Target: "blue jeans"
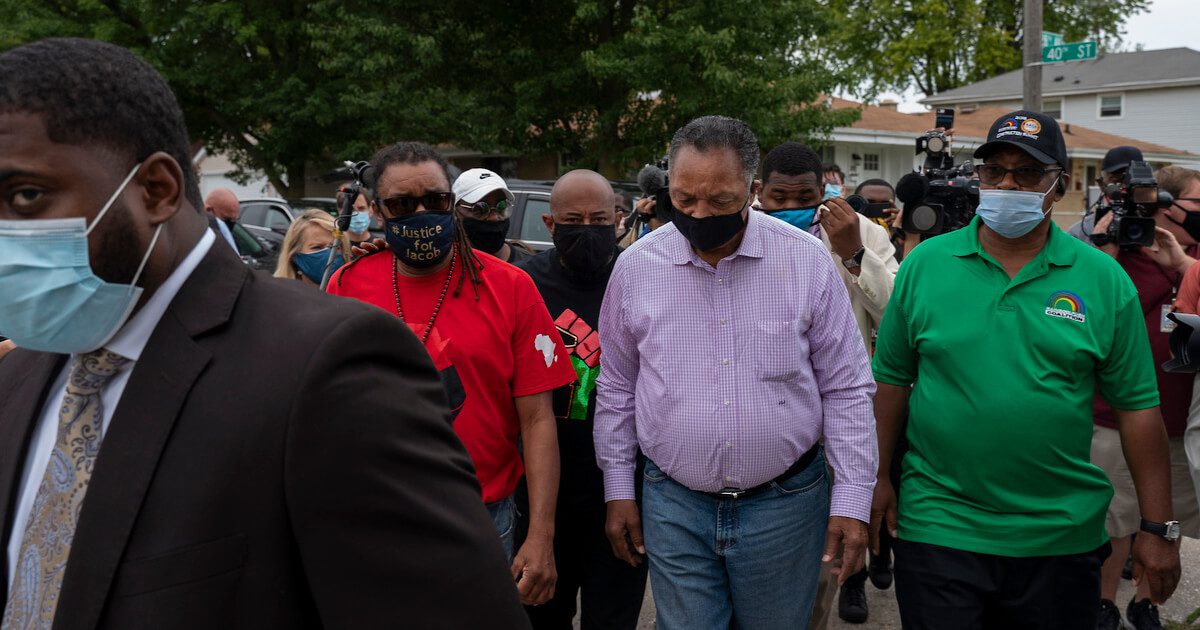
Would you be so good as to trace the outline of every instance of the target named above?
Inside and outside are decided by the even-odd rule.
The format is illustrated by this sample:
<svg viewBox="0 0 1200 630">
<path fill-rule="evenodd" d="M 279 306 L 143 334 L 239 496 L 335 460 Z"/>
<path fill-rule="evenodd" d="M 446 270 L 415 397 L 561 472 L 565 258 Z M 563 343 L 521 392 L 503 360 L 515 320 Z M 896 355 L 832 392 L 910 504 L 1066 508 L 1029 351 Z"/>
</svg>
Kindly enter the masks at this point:
<svg viewBox="0 0 1200 630">
<path fill-rule="evenodd" d="M 492 503 L 484 504 L 499 535 L 502 547 L 510 565 L 513 561 L 515 552 L 514 545 L 516 514 L 515 502 L 511 496 Z"/>
<path fill-rule="evenodd" d="M 643 527 L 659 630 L 762 630 L 807 628 L 817 589 L 830 501 L 825 459 L 821 452 L 808 468 L 749 498 L 720 499 L 688 489 L 665 475 L 654 463 L 647 460 L 643 485 Z"/>
</svg>

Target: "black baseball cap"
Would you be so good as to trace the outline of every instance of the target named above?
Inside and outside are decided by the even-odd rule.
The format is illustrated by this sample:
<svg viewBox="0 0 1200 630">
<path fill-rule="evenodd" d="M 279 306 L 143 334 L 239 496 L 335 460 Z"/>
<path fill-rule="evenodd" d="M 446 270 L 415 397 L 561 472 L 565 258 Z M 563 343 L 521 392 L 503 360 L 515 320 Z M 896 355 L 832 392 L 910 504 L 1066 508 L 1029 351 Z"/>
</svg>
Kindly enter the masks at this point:
<svg viewBox="0 0 1200 630">
<path fill-rule="evenodd" d="M 1044 164 L 1056 164 L 1065 169 L 1067 168 L 1067 153 L 1064 140 L 1057 122 L 1053 117 L 1037 112 L 1018 110 L 1000 117 L 992 124 L 987 137 L 987 141 L 974 152 L 974 157 L 982 159 L 1004 145 L 1017 147 Z"/>
<path fill-rule="evenodd" d="M 1142 152 L 1138 148 L 1131 146 L 1119 146 L 1111 149 L 1107 152 L 1103 160 L 1102 169 L 1104 173 L 1111 173 L 1118 170 L 1127 169 L 1131 161 L 1144 161 Z"/>
</svg>

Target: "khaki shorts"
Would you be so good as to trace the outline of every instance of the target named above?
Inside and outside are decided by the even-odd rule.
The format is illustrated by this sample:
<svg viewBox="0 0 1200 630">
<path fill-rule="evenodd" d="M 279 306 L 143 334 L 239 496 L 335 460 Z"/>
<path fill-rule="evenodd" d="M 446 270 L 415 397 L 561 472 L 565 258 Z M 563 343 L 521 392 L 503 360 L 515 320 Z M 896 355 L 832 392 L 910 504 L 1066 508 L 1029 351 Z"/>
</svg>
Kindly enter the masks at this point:
<svg viewBox="0 0 1200 630">
<path fill-rule="evenodd" d="M 1128 536 L 1140 530 L 1140 515 L 1136 492 L 1121 446 L 1120 435 L 1117 430 L 1094 425 L 1091 453 L 1091 462 L 1105 471 L 1114 489 L 1114 495 L 1106 515 L 1106 529 L 1110 536 L 1116 538 Z M 1180 522 L 1182 535 L 1191 538 L 1200 538 L 1200 510 L 1182 438 L 1170 438 L 1171 480 L 1174 516 Z"/>
</svg>

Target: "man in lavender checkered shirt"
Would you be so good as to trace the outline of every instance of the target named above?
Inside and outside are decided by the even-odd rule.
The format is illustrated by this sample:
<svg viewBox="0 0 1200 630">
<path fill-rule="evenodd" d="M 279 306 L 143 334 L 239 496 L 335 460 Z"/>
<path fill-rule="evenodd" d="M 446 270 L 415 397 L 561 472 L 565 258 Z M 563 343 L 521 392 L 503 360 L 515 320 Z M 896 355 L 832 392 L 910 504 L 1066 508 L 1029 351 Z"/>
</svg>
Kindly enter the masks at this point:
<svg viewBox="0 0 1200 630">
<path fill-rule="evenodd" d="M 673 223 L 638 241 L 618 259 L 603 304 L 598 325 L 603 350 L 595 425 L 595 445 L 608 507 L 607 532 L 617 556 L 635 566 L 647 556 L 661 629 L 803 628 L 808 625 L 821 563 L 843 555 L 839 583 L 861 567 L 878 458 L 871 401 L 875 386 L 846 290 L 824 245 L 810 234 L 747 208 L 760 184 L 754 181 L 760 152 L 754 133 L 741 120 L 712 116 L 693 120 L 676 133 L 670 146 L 670 196 L 675 209 Z M 635 479 L 639 448 L 646 458 L 639 515 Z M 834 472 L 831 501 L 824 449 Z"/>
</svg>

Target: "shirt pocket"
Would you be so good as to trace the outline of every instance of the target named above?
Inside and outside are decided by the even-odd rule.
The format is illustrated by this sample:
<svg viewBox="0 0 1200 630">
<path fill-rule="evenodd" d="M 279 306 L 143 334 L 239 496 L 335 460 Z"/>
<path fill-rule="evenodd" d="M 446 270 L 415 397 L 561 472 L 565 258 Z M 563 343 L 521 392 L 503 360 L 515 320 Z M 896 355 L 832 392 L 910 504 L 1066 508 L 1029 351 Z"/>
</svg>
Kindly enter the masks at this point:
<svg viewBox="0 0 1200 630">
<path fill-rule="evenodd" d="M 800 344 L 797 321 L 792 320 L 762 320 L 757 322 L 753 332 L 754 338 L 748 346 L 753 354 L 752 360 L 757 378 L 762 381 L 778 382 L 792 380 L 799 374 L 802 358 L 800 354 Z"/>
</svg>

